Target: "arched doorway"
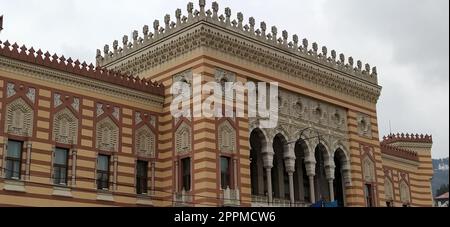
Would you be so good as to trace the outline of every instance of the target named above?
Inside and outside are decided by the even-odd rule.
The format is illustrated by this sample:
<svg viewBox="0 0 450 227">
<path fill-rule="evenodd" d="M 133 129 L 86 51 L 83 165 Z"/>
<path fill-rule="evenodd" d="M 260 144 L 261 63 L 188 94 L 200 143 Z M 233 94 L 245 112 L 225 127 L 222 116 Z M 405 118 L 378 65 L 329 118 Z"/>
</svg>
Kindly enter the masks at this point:
<svg viewBox="0 0 450 227">
<path fill-rule="evenodd" d="M 315 171 L 314 184 L 315 182 L 315 197 L 317 201 L 323 200 L 326 201 L 330 201 L 329 185 L 327 180 L 326 173 L 325 159 L 327 154 L 328 154 L 326 149 L 324 145 L 322 144 L 318 144 L 315 150 L 315 158 L 316 162 Z"/>
<path fill-rule="evenodd" d="M 280 134 L 278 134 L 274 137 L 273 144 L 274 156 L 273 160 L 272 177 L 273 188 L 274 198 L 283 199 L 290 199 L 289 192 L 289 179 L 288 175 L 286 171 L 284 159 L 284 154 L 287 148 L 287 142 L 284 136 Z"/>
<path fill-rule="evenodd" d="M 343 182 L 343 168 L 342 168 L 345 164 L 347 160 L 344 152 L 340 149 L 337 149 L 334 156 L 335 170 L 335 174 L 333 184 L 334 193 L 334 197 L 337 202 L 339 207 L 344 207 L 345 205 L 345 190 Z"/>
<path fill-rule="evenodd" d="M 308 151 L 308 148 L 304 140 L 297 140 L 295 147 L 295 155 L 296 159 L 295 163 L 294 182 L 294 192 L 295 196 L 294 197 L 296 202 L 310 202 L 311 198 L 310 194 L 310 190 L 309 179 L 307 175 L 306 169 L 305 158 Z"/>
<path fill-rule="evenodd" d="M 263 133 L 260 129 L 255 129 L 251 132 L 250 139 L 250 144 L 251 148 L 250 153 L 250 159 L 251 181 L 251 191 L 252 195 L 261 196 L 267 196 L 267 178 L 266 171 L 264 171 L 262 152 L 263 152 L 266 146 L 266 141 L 265 137 Z"/>
</svg>

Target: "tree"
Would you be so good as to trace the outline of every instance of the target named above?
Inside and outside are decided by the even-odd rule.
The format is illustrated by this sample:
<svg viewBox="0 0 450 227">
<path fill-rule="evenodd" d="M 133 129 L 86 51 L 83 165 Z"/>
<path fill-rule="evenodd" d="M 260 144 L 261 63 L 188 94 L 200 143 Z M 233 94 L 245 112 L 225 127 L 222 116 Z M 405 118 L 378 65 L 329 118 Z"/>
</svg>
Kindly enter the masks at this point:
<svg viewBox="0 0 450 227">
<path fill-rule="evenodd" d="M 439 196 L 447 192 L 449 192 L 449 184 L 444 184 L 442 185 L 441 185 L 439 189 L 436 191 L 436 195 Z"/>
</svg>

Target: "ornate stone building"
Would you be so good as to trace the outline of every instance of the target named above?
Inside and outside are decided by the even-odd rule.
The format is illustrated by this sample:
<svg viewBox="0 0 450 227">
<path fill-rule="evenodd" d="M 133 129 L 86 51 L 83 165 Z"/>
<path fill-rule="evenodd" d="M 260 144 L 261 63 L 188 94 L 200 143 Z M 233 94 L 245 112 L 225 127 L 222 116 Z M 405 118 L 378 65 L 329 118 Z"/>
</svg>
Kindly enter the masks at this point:
<svg viewBox="0 0 450 227">
<path fill-rule="evenodd" d="M 322 47 L 293 35 L 290 41 L 287 31 L 278 32 L 277 27 L 268 28 L 263 21 L 258 28 L 252 16 L 245 23 L 242 12 L 234 20 L 228 7 L 222 15 L 216 2 L 207 10 L 204 0 L 200 0 L 198 10 L 189 2 L 186 16 L 177 8 L 174 21 L 166 14 L 163 23 L 154 20 L 152 32 L 148 26 L 143 27 L 142 36 L 136 31 L 109 46 L 97 51 L 96 66 L 5 41 L 0 46 L 0 205 L 37 206 L 132 206 L 140 205 L 161 206 L 308 206 L 318 201 L 336 201 L 341 206 L 432 206 L 430 179 L 432 175 L 431 160 L 431 136 L 392 135 L 379 142 L 376 104 L 381 92 L 376 68 Z M 181 80 L 192 86 L 193 74 L 202 75 L 202 84 L 213 81 L 230 82 L 266 81 L 279 83 L 279 120 L 276 128 L 266 129 L 260 127 L 260 118 L 237 117 L 225 118 L 172 117 L 170 107 L 173 97 L 170 92 L 173 83 Z"/>
</svg>

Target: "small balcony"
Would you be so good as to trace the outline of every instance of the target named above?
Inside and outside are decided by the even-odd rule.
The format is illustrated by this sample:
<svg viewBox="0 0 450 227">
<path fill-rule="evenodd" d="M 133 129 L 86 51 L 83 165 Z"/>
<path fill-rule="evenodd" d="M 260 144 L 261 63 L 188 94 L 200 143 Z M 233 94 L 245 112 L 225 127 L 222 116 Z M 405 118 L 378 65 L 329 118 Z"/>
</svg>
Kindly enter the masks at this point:
<svg viewBox="0 0 450 227">
<path fill-rule="evenodd" d="M 193 206 L 192 202 L 193 200 L 192 196 L 193 197 L 190 193 L 191 192 L 187 192 L 184 190 L 180 192 L 176 192 L 174 195 L 174 202 L 173 200 L 174 207 L 189 207 Z"/>
<path fill-rule="evenodd" d="M 231 189 L 229 187 L 221 191 L 221 196 L 223 204 L 223 206 L 228 207 L 239 207 L 240 205 L 240 195 L 239 190 Z"/>
<path fill-rule="evenodd" d="M 269 204 L 269 201 L 268 196 L 258 195 L 252 195 L 252 207 L 308 207 L 312 204 L 305 202 L 297 201 L 293 203 L 292 204 L 290 200 L 277 198 L 273 198 L 273 202 Z"/>
</svg>

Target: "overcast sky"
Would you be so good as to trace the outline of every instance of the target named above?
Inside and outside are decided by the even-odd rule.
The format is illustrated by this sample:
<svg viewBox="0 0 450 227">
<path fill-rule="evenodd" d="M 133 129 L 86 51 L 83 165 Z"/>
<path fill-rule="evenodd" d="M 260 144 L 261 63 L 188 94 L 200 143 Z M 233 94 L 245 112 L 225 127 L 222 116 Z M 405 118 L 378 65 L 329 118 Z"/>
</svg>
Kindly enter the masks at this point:
<svg viewBox="0 0 450 227">
<path fill-rule="evenodd" d="M 383 87 L 382 94 L 377 106 L 380 136 L 388 134 L 390 120 L 393 132 L 431 133 L 434 139 L 433 158 L 449 157 L 449 0 L 378 0 L 374 1 L 346 0 L 218 0 L 221 14 L 227 6 L 231 8 L 234 18 L 240 10 L 246 18 L 253 16 L 258 22 L 265 21 L 269 26 L 276 25 L 280 31 L 286 29 L 291 34 L 298 34 L 300 38 L 308 38 L 312 44 L 315 40 L 320 46 L 326 45 L 329 50 L 334 49 L 338 52 L 378 67 L 379 82 Z M 165 14 L 170 13 L 173 19 L 176 8 L 181 8 L 186 15 L 187 0 L 54 0 L 0 0 L 0 15 L 4 14 L 4 29 L 0 35 L 0 40 L 9 40 L 50 51 L 95 63 L 95 51 L 116 39 L 120 40 L 124 34 L 130 35 L 133 30 L 142 31 L 142 26 L 146 24 L 151 26 L 156 18 L 162 21 Z M 207 4 L 209 9 L 212 1 L 208 0 Z M 196 8 L 199 1 L 195 1 Z"/>
</svg>

